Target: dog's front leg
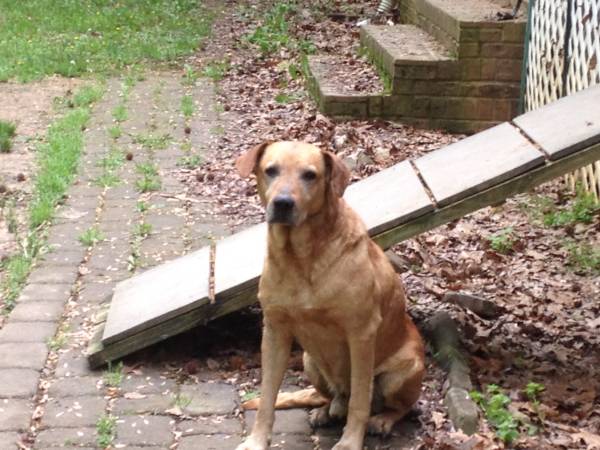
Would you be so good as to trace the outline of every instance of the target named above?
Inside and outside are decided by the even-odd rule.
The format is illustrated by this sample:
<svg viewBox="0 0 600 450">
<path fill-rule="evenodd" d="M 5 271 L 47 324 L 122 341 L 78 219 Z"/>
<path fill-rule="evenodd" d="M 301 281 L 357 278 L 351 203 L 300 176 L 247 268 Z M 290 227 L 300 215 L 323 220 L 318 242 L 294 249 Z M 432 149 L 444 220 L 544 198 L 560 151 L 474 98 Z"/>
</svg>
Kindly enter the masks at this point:
<svg viewBox="0 0 600 450">
<path fill-rule="evenodd" d="M 274 407 L 279 389 L 287 366 L 291 349 L 292 337 L 288 330 L 283 326 L 274 327 L 265 317 L 261 347 L 262 380 L 261 387 L 261 399 L 255 422 L 250 435 L 243 443 L 238 446 L 236 450 L 266 450 L 269 444 L 269 440 L 274 421 Z"/>
<path fill-rule="evenodd" d="M 351 367 L 350 399 L 349 399 L 347 420 L 342 437 L 332 450 L 361 450 L 370 413 L 373 384 L 375 352 L 375 332 L 368 331 L 359 336 L 352 336 L 349 340 Z"/>
</svg>

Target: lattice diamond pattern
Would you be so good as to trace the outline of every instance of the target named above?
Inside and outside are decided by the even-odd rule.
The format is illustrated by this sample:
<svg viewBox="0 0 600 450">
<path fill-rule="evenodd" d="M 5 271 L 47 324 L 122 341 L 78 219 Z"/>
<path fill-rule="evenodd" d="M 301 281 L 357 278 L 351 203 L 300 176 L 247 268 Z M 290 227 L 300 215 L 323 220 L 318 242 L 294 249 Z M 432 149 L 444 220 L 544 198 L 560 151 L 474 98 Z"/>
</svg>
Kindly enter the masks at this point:
<svg viewBox="0 0 600 450">
<path fill-rule="evenodd" d="M 563 96 L 562 76 L 564 64 L 564 50 L 567 4 L 566 0 L 537 0 L 531 12 L 531 29 L 528 53 L 527 78 L 527 86 L 525 100 L 525 109 L 530 110 L 538 108 Z"/>
<path fill-rule="evenodd" d="M 570 94 L 600 82 L 600 0 L 538 0 L 532 4 L 530 22 L 530 36 L 527 67 L 527 82 L 524 103 L 526 111 L 538 108 L 565 95 Z M 572 189 L 578 182 L 588 191 L 593 193 L 600 199 L 600 161 L 567 175 L 567 181 Z M 567 44 L 568 50 L 565 55 L 565 40 L 567 11 L 572 22 Z M 566 76 L 563 84 L 563 75 L 566 70 Z"/>
</svg>

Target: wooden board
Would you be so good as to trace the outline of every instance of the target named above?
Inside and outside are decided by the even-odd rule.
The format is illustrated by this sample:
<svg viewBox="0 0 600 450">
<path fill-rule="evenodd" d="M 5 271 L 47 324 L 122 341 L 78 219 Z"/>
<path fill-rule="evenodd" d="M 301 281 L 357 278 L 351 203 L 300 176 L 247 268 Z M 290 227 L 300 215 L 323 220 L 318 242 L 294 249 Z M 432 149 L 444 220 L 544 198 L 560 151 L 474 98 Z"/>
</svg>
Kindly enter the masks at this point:
<svg viewBox="0 0 600 450">
<path fill-rule="evenodd" d="M 479 191 L 507 180 L 543 163 L 544 155 L 533 145 L 514 127 L 508 123 L 504 123 L 474 135 L 436 151 L 416 160 L 415 164 L 439 205 L 443 206 L 459 200 Z"/>
<path fill-rule="evenodd" d="M 215 271 L 215 292 L 217 301 L 251 285 L 256 285 L 261 274 L 267 247 L 267 223 L 261 223 L 219 241 L 216 246 Z"/>
<path fill-rule="evenodd" d="M 583 148 L 600 142 L 600 84 L 560 99 L 545 106 L 517 117 L 512 121 L 532 139 L 540 145 L 549 155 L 551 159 L 557 159 Z"/>
<path fill-rule="evenodd" d="M 170 261 L 117 284 L 113 297 L 102 339 L 105 344 L 117 341 L 174 316 L 184 314 L 193 309 L 208 298 L 209 249 L 207 247 Z"/>
<path fill-rule="evenodd" d="M 586 148 L 556 161 L 552 161 L 525 173 L 454 203 L 391 229 L 374 237 L 374 239 L 382 248 L 386 249 L 399 242 L 444 224 L 487 206 L 495 204 L 502 200 L 519 193 L 526 192 L 535 187 L 600 159 L 600 143 L 590 147 Z"/>
<path fill-rule="evenodd" d="M 408 220 L 433 210 L 433 205 L 410 162 L 405 161 L 383 170 L 371 176 L 348 187 L 344 196 L 349 205 L 359 214 L 364 221 L 370 234 L 374 235 Z"/>
</svg>

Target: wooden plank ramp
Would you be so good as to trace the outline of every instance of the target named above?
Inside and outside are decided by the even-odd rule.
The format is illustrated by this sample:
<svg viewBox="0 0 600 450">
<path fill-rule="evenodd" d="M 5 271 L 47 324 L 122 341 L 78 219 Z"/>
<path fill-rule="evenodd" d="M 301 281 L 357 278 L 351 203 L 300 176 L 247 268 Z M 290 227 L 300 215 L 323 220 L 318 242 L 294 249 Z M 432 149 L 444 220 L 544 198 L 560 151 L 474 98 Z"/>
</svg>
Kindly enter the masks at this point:
<svg viewBox="0 0 600 450">
<path fill-rule="evenodd" d="M 344 198 L 364 219 L 371 236 L 384 248 L 545 182 L 600 159 L 600 85 L 516 118 L 512 123 L 504 123 L 433 152 L 412 162 L 405 161 L 358 182 L 348 188 Z M 135 276 L 117 285 L 105 322 L 100 323 L 88 349 L 88 359 L 92 367 L 97 367 L 253 303 L 256 299 L 256 290 L 266 250 L 267 226 L 262 223 L 217 242 L 214 268 L 215 288 L 215 303 L 209 302 L 208 285 L 210 267 L 208 246 Z"/>
</svg>

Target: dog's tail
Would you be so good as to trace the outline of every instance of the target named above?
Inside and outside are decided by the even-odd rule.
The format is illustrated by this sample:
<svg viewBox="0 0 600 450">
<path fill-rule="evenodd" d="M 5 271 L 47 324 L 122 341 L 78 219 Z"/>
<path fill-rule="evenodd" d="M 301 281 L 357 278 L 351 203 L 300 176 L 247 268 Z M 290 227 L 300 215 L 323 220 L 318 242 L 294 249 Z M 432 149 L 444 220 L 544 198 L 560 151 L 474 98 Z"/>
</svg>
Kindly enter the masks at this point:
<svg viewBox="0 0 600 450">
<path fill-rule="evenodd" d="M 310 407 L 318 407 L 327 404 L 329 400 L 317 392 L 316 388 L 308 388 L 293 392 L 280 392 L 277 397 L 275 407 L 277 409 L 303 408 Z M 260 402 L 260 398 L 254 398 L 241 404 L 242 409 L 249 410 L 258 409 Z"/>
</svg>

